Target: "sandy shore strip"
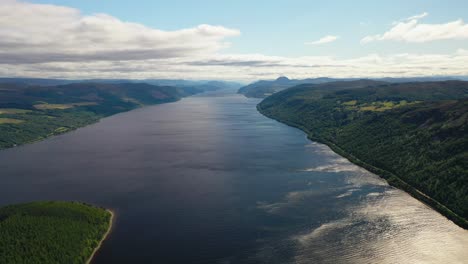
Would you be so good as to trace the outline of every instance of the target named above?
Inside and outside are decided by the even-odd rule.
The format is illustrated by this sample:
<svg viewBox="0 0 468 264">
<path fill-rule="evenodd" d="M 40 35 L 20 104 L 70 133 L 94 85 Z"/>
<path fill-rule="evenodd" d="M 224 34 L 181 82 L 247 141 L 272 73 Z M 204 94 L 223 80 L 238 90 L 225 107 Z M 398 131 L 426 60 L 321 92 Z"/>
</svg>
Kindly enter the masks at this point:
<svg viewBox="0 0 468 264">
<path fill-rule="evenodd" d="M 108 229 L 96 247 L 89 258 L 86 262 L 86 264 L 90 264 L 92 261 L 95 255 L 101 247 L 103 242 L 106 240 L 112 229 L 114 220 L 114 213 L 112 210 L 108 209 L 107 210 L 111 215 L 109 222 L 109 227 Z"/>
</svg>

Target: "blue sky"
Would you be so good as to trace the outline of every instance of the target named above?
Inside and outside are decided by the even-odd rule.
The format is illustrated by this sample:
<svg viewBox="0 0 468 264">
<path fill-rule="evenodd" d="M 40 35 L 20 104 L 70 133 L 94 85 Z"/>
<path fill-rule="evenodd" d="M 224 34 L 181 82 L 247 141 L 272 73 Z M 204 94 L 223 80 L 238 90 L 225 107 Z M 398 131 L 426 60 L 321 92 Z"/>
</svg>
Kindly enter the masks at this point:
<svg viewBox="0 0 468 264">
<path fill-rule="evenodd" d="M 400 71 L 381 68 L 381 72 L 371 72 L 364 68 L 349 75 L 390 75 L 405 71 L 410 75 L 418 75 L 417 71 L 407 71 L 421 65 L 421 58 L 429 58 L 428 63 L 432 62 L 442 55 L 450 56 L 441 68 L 455 58 L 457 64 L 464 62 L 465 51 L 468 50 L 468 28 L 464 21 L 468 21 L 468 1 L 455 0 L 447 1 L 420 0 L 406 1 L 399 0 L 391 1 L 308 1 L 304 0 L 252 1 L 216 1 L 210 0 L 188 1 L 175 0 L 169 1 L 127 1 L 119 0 L 107 1 L 85 0 L 34 0 L 19 2 L 26 4 L 49 4 L 43 7 L 60 6 L 71 8 L 80 13 L 77 22 L 67 21 L 75 25 L 84 18 L 104 14 L 121 22 L 137 23 L 148 28 L 170 32 L 177 32 L 182 29 L 193 29 L 202 24 L 237 30 L 240 34 L 220 33 L 219 39 L 207 46 L 204 55 L 205 60 L 214 61 L 225 59 L 222 55 L 229 55 L 236 65 L 240 64 L 244 67 L 248 63 L 239 61 L 250 57 L 255 62 L 261 60 L 281 62 L 276 73 L 271 70 L 264 74 L 260 72 L 238 78 L 249 79 L 264 76 L 272 77 L 276 74 L 295 74 L 292 69 L 298 65 L 320 66 L 332 64 L 340 66 L 358 61 L 365 57 L 378 56 L 375 61 L 385 61 L 380 67 L 401 59 L 401 54 L 407 54 L 408 67 Z M 408 17 L 425 14 L 415 20 L 415 25 L 423 25 L 411 31 L 397 32 L 391 36 L 382 36 L 400 23 L 409 23 Z M 428 35 L 439 30 L 435 35 L 442 35 L 445 37 L 433 37 L 423 41 L 418 41 L 420 30 L 424 29 L 424 24 L 432 27 L 422 34 Z M 336 40 L 321 44 L 307 44 L 328 36 Z M 59 59 L 63 66 L 57 66 L 55 59 L 40 61 L 56 67 L 64 67 L 65 59 Z M 451 75 L 467 74 L 458 67 L 445 73 Z M 436 74 L 439 70 L 434 68 L 433 71 L 420 71 L 419 75 Z M 152 43 L 148 42 L 147 47 L 138 47 L 146 51 L 151 48 Z M 324 60 L 304 59 L 305 57 L 328 58 Z M 232 78 L 236 78 L 233 73 L 242 69 L 234 69 L 231 63 Z M 301 72 L 298 77 L 308 75 L 305 68 Z M 372 40 L 365 43 L 361 40 L 369 36 Z M 59 49 L 68 50 L 73 49 L 62 45 Z M 320 75 L 336 72 L 324 70 Z M 0 0 L 0 9 L 2 1 L 18 2 L 14 0 Z M 167 59 L 154 56 L 149 59 Z M 90 45 L 98 46 L 102 44 L 94 42 Z M 189 78 L 194 78 L 195 73 L 191 72 Z M 53 15 L 59 16 L 59 11 L 54 11 Z M 174 60 L 184 56 L 174 55 Z M 97 61 L 109 61 L 106 59 L 93 59 Z M 31 31 L 26 24 L 24 31 Z M 295 66 L 287 70 L 285 65 Z M 38 61 L 34 61 L 37 72 Z M 204 62 L 195 64 L 208 66 Z M 68 31 L 72 39 L 81 35 L 73 36 Z M 416 54 L 421 57 L 415 61 Z M 37 19 L 46 19 L 37 15 Z M 122 61 L 117 58 L 110 61 Z M 446 24 L 453 22 L 458 25 Z M 13 67 L 8 73 L 14 72 Z M 127 61 L 129 56 L 123 56 Z"/>
<path fill-rule="evenodd" d="M 137 22 L 148 26 L 165 30 L 174 30 L 192 27 L 201 24 L 221 25 L 230 28 L 235 28 L 241 31 L 241 36 L 230 39 L 232 46 L 227 52 L 242 53 L 258 53 L 281 56 L 328 55 L 336 55 L 346 57 L 360 56 L 372 52 L 392 53 L 422 51 L 447 53 L 463 47 L 468 48 L 468 40 L 435 42 L 423 45 L 392 43 L 383 43 L 368 46 L 363 49 L 359 42 L 362 37 L 371 34 L 377 34 L 390 28 L 392 22 L 425 12 L 430 14 L 423 21 L 429 23 L 442 23 L 459 19 L 468 20 L 468 1 L 401 0 L 389 1 L 350 1 L 346 0 L 322 1 L 298 0 L 262 1 L 218 1 L 209 0 L 185 1 L 180 0 L 166 1 L 157 0 L 131 1 L 116 0 L 108 1 L 84 0 L 61 0 L 49 1 L 33 1 L 39 3 L 49 3 L 74 7 L 79 9 L 85 14 L 106 13 L 126 21 Z M 303 43 L 318 39 L 328 34 L 340 36 L 340 40 L 330 45 L 308 46 Z"/>
</svg>

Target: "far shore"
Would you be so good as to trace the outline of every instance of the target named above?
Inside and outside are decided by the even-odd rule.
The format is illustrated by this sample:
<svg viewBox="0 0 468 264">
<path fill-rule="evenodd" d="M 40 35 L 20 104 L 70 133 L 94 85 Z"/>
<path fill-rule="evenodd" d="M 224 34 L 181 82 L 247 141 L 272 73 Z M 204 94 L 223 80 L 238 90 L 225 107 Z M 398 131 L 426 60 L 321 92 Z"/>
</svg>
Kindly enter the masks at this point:
<svg viewBox="0 0 468 264">
<path fill-rule="evenodd" d="M 114 215 L 115 215 L 113 211 L 109 209 L 106 209 L 111 215 L 109 222 L 109 226 L 106 232 L 94 250 L 89 258 L 86 262 L 86 264 L 91 264 L 94 257 L 101 247 L 103 243 L 107 238 L 111 231 L 112 231 L 114 219 Z"/>
</svg>

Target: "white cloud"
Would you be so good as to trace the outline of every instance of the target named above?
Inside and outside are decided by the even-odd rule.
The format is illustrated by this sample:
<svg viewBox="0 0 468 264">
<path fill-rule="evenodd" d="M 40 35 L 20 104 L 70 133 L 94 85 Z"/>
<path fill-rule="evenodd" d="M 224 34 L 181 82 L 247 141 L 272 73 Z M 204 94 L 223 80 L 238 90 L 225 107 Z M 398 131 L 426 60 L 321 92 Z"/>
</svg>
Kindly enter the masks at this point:
<svg viewBox="0 0 468 264">
<path fill-rule="evenodd" d="M 104 14 L 96 14 L 84 17 L 77 9 L 53 5 L 35 4 L 10 0 L 1 0 L 0 5 L 0 61 L 12 63 L 40 63 L 57 61 L 124 60 L 138 60 L 189 56 L 216 52 L 227 45 L 224 41 L 225 37 L 235 36 L 241 34 L 238 30 L 226 28 L 221 26 L 203 25 L 191 28 L 174 31 L 165 31 L 144 26 L 140 24 L 122 21 L 114 17 Z"/>
<path fill-rule="evenodd" d="M 429 13 L 424 13 L 422 14 L 413 16 L 399 22 L 394 23 L 393 27 L 383 34 L 371 35 L 365 37 L 361 39 L 361 43 L 364 44 L 376 41 L 395 41 L 415 43 L 421 43 L 442 40 L 455 40 L 468 39 L 468 24 L 465 24 L 461 19 L 441 24 L 425 24 L 419 23 L 419 19 L 426 17 Z"/>
<path fill-rule="evenodd" d="M 104 14 L 84 16 L 76 9 L 52 5 L 34 4 L 9 0 L 0 0 L 0 76 L 15 77 L 68 78 L 72 79 L 105 78 L 140 79 L 149 78 L 218 79 L 232 79 L 248 81 L 259 79 L 271 79 L 283 74 L 293 78 L 303 78 L 324 76 L 337 77 L 391 77 L 433 75 L 468 75 L 468 51 L 461 49 L 451 54 L 405 54 L 387 55 L 371 54 L 362 57 L 342 59 L 330 56 L 316 56 L 294 57 L 268 56 L 260 54 L 219 54 L 226 45 L 226 37 L 240 35 L 239 31 L 220 26 L 202 25 L 192 28 L 170 31 L 155 29 L 139 24 L 122 21 L 114 17 Z"/>
<path fill-rule="evenodd" d="M 423 18 L 429 15 L 427 12 L 424 12 L 424 13 L 412 16 L 406 19 L 407 21 L 414 20 L 418 20 Z"/>
<path fill-rule="evenodd" d="M 235 54 L 225 55 L 215 54 L 200 56 L 143 60 L 137 61 L 126 60 L 118 61 L 92 61 L 54 62 L 27 64 L 13 64 L 0 62 L 0 76 L 19 76 L 65 78 L 132 78 L 136 79 L 153 78 L 215 79 L 225 79 L 250 81 L 260 79 L 272 79 L 283 74 L 291 78 L 304 78 L 325 76 L 334 77 L 401 77 L 443 75 L 468 75 L 468 53 L 461 49 L 451 54 L 406 54 L 384 55 L 374 54 L 348 59 L 315 56 L 309 57 L 275 57 L 256 54 Z"/>
<path fill-rule="evenodd" d="M 462 49 L 458 49 L 457 52 L 458 55 L 467 56 L 468 56 L 468 50 Z"/>
<path fill-rule="evenodd" d="M 309 45 L 319 45 L 333 42 L 340 38 L 339 37 L 339 36 L 338 36 L 329 35 L 325 36 L 316 41 L 311 42 L 307 42 L 304 44 Z"/>
</svg>

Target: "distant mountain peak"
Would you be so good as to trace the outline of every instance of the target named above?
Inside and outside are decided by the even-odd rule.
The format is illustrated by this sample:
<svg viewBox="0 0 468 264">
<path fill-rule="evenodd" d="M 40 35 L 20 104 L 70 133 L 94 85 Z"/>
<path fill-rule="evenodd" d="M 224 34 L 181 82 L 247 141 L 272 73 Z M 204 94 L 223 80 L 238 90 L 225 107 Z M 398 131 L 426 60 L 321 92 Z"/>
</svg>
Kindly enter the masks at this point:
<svg viewBox="0 0 468 264">
<path fill-rule="evenodd" d="M 285 76 L 282 76 L 276 79 L 277 82 L 286 82 L 291 80 L 289 78 Z"/>
</svg>

